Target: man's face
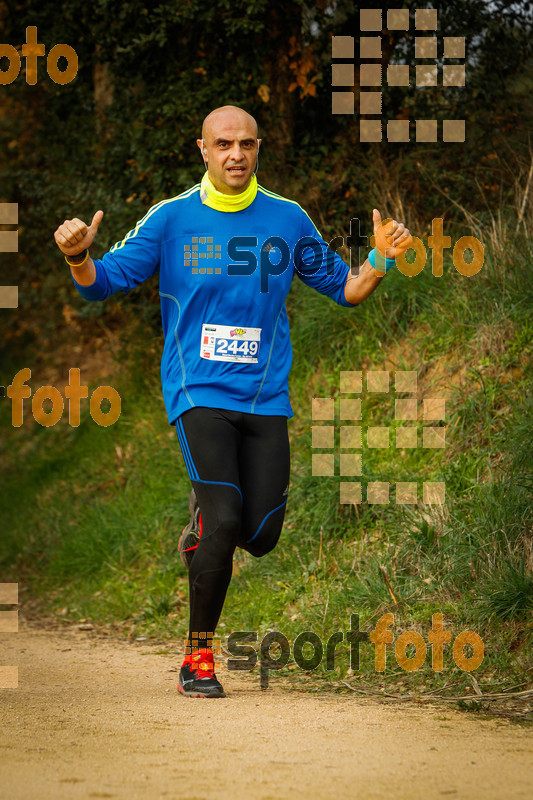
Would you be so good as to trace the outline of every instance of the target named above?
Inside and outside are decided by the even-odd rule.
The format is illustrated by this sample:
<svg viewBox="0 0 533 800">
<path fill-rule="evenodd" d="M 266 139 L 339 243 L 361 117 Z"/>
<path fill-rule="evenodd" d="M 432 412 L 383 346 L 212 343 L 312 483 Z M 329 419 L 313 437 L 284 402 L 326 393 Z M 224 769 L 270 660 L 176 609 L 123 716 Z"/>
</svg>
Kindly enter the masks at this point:
<svg viewBox="0 0 533 800">
<path fill-rule="evenodd" d="M 226 194 L 238 194 L 245 190 L 251 180 L 256 164 L 260 140 L 257 139 L 257 131 L 253 120 L 243 113 L 229 111 L 216 114 L 210 119 L 203 140 L 196 141 L 208 166 L 208 175 L 217 190 Z"/>
</svg>

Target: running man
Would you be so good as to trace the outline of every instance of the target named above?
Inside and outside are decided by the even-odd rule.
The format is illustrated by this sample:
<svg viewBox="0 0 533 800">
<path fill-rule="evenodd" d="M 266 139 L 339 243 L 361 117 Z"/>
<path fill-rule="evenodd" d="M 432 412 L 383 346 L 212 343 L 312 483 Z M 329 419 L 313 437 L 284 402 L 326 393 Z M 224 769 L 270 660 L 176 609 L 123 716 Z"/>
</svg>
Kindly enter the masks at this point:
<svg viewBox="0 0 533 800">
<path fill-rule="evenodd" d="M 120 290 L 126 293 L 159 271 L 161 313 L 165 341 L 161 365 L 162 388 L 169 424 L 174 424 L 193 489 L 189 501 L 191 519 L 179 541 L 179 553 L 189 572 L 190 625 L 185 658 L 180 672 L 178 690 L 186 696 L 215 698 L 226 696 L 215 674 L 212 643 L 230 581 L 235 548 L 239 546 L 258 558 L 275 548 L 282 529 L 289 487 L 289 449 L 287 419 L 293 416 L 287 387 L 292 355 L 285 301 L 295 274 L 306 284 L 343 306 L 356 306 L 375 290 L 396 257 L 408 250 L 413 238 L 403 224 L 393 221 L 383 226 L 378 210 L 372 212 L 376 247 L 356 274 L 330 249 L 300 205 L 259 186 L 256 177 L 260 143 L 255 119 L 237 106 L 223 106 L 212 111 L 203 122 L 201 139 L 196 140 L 207 169 L 200 183 L 179 195 L 153 205 L 135 227 L 101 259 L 94 260 L 88 255 L 104 213 L 98 209 L 89 226 L 77 218 L 67 220 L 55 230 L 55 241 L 69 264 L 74 285 L 85 299 L 101 301 Z"/>
</svg>

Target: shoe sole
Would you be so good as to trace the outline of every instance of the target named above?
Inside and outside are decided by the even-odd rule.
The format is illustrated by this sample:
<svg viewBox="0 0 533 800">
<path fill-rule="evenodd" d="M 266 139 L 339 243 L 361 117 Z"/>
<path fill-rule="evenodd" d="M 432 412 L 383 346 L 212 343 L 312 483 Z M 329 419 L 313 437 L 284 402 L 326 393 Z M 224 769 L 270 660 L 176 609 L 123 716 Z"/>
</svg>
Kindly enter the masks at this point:
<svg viewBox="0 0 533 800">
<path fill-rule="evenodd" d="M 189 510 L 191 517 L 191 521 L 194 517 L 194 513 L 196 508 L 197 502 L 196 494 L 195 493 L 194 489 L 192 489 L 189 498 Z"/>
<path fill-rule="evenodd" d="M 222 692 L 210 693 L 208 694 L 195 691 L 187 691 L 178 683 L 177 689 L 183 696 L 188 697 L 210 699 L 223 698 L 227 696 L 223 690 Z"/>
<path fill-rule="evenodd" d="M 195 549 L 199 542 L 199 538 L 197 534 L 193 529 L 195 525 L 195 518 L 197 506 L 197 499 L 193 488 L 189 497 L 189 503 L 190 521 L 183 531 L 178 541 L 178 550 L 182 563 L 188 570 L 194 554 L 193 548 Z M 190 540 L 186 539 L 190 536 Z"/>
<path fill-rule="evenodd" d="M 182 562 L 188 570 L 195 550 L 199 542 L 199 538 L 195 533 L 190 530 L 190 524 L 184 530 L 178 541 L 178 551 Z"/>
</svg>

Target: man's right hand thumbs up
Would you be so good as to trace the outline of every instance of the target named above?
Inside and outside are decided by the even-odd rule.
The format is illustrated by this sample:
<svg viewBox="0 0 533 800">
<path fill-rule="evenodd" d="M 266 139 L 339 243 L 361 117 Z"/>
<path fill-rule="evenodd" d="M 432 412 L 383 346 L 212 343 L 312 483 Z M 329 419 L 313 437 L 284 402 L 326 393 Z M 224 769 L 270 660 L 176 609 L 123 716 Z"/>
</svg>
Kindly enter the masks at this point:
<svg viewBox="0 0 533 800">
<path fill-rule="evenodd" d="M 102 220 L 104 215 L 103 210 L 98 210 L 94 215 L 90 226 L 88 226 L 78 218 L 67 220 L 55 231 L 54 236 L 56 243 L 63 254 L 67 256 L 73 256 L 83 252 L 91 246 L 97 233 L 98 227 Z"/>
</svg>

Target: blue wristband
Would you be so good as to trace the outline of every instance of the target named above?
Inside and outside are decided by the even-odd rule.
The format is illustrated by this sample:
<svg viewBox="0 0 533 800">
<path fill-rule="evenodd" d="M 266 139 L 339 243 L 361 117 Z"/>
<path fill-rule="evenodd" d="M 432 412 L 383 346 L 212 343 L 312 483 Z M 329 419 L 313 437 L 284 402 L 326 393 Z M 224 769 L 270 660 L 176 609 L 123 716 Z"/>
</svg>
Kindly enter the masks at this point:
<svg viewBox="0 0 533 800">
<path fill-rule="evenodd" d="M 396 261 L 397 260 L 383 257 L 374 247 L 368 255 L 368 259 L 374 269 L 387 272 L 396 265 Z M 377 254 L 377 260 L 378 264 L 376 266 L 376 252 Z"/>
</svg>

